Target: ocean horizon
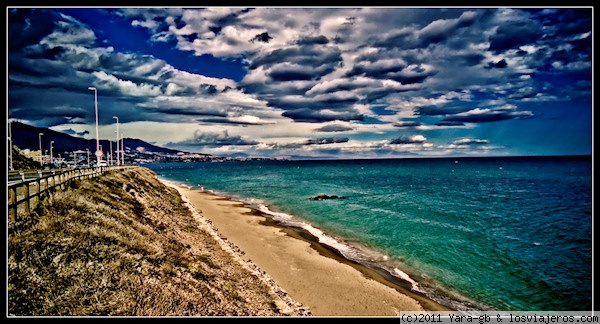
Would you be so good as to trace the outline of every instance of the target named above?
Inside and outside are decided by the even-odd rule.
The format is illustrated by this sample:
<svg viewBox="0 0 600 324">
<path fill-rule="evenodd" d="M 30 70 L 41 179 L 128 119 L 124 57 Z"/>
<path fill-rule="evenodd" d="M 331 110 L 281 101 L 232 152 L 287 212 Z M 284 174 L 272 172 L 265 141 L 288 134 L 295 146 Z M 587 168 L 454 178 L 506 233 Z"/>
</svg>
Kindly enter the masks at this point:
<svg viewBox="0 0 600 324">
<path fill-rule="evenodd" d="M 538 311 L 584 311 L 592 309 L 592 157 L 582 156 L 465 157 L 339 160 L 263 160 L 214 162 L 152 163 L 142 165 L 157 173 L 159 178 L 200 190 L 204 190 L 239 201 L 286 226 L 300 228 L 317 238 L 320 243 L 336 250 L 346 258 L 373 268 L 381 269 L 405 283 L 408 288 L 456 310 Z M 317 200 L 309 199 L 320 194 L 335 195 L 338 199 Z"/>
</svg>

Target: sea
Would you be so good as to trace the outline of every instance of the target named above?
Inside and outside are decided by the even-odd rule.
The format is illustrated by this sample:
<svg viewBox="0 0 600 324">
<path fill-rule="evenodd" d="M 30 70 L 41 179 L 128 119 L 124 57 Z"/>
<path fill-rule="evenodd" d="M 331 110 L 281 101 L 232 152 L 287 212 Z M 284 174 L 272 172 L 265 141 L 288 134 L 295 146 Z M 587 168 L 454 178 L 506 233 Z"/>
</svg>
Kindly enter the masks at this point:
<svg viewBox="0 0 600 324">
<path fill-rule="evenodd" d="M 383 270 L 411 289 L 456 310 L 469 311 L 592 311 L 593 221 L 592 156 L 561 156 L 556 157 L 484 157 L 335 160 L 253 160 L 249 161 L 148 163 L 142 165 L 157 173 L 159 178 L 200 190 L 205 190 L 240 201 L 277 221 L 283 226 L 298 228 L 310 233 L 322 244 L 339 251 L 344 257 L 375 269 Z M 319 194 L 336 195 L 337 199 L 311 200 Z"/>
</svg>

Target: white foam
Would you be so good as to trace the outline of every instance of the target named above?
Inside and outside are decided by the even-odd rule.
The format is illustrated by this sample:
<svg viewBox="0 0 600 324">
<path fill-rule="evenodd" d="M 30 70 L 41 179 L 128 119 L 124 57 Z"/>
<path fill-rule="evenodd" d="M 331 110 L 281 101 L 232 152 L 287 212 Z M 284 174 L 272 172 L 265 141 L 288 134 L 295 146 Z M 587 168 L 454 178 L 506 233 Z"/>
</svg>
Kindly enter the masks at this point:
<svg viewBox="0 0 600 324">
<path fill-rule="evenodd" d="M 272 216 L 276 220 L 282 222 L 284 225 L 297 227 L 305 230 L 317 238 L 319 243 L 330 246 L 340 252 L 345 258 L 352 258 L 351 248 L 333 237 L 325 234 L 323 231 L 305 222 L 301 221 L 289 214 L 280 212 L 276 212 L 268 208 L 265 204 L 260 203 L 255 205 L 255 208 L 264 213 Z"/>
<path fill-rule="evenodd" d="M 290 220 L 294 218 L 290 215 L 285 213 L 277 212 L 270 210 L 268 207 L 261 203 L 257 203 L 259 204 L 256 204 L 256 208 L 260 211 L 266 214 L 273 216 L 275 220 L 281 221 Z"/>
<path fill-rule="evenodd" d="M 319 243 L 327 245 L 339 251 L 343 255 L 347 258 L 351 258 L 350 251 L 351 253 L 350 247 L 342 243 L 331 236 L 327 235 L 317 228 L 316 228 L 309 224 L 303 224 L 303 228 L 313 235 L 318 239 Z"/>
<path fill-rule="evenodd" d="M 412 279 L 409 275 L 402 271 L 396 268 L 393 269 L 393 270 L 396 276 L 410 283 L 411 285 L 411 289 L 415 290 L 416 291 L 424 292 L 425 291 L 421 290 L 417 282 Z"/>
</svg>

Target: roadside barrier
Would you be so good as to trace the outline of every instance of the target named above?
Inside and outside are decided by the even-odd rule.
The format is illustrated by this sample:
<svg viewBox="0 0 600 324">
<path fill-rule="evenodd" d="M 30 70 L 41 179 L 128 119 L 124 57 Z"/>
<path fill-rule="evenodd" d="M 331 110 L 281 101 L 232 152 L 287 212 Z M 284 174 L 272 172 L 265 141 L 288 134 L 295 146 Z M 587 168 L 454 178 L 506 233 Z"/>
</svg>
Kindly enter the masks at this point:
<svg viewBox="0 0 600 324">
<path fill-rule="evenodd" d="M 80 168 L 51 170 L 42 170 L 22 172 L 9 172 L 8 181 L 8 209 L 11 222 L 15 222 L 20 213 L 28 215 L 32 209 L 38 206 L 44 193 L 56 188 L 64 190 L 67 183 L 73 180 L 91 178 L 101 176 L 104 172 L 122 169 L 135 168 L 139 166 L 101 166 L 97 167 Z"/>
</svg>

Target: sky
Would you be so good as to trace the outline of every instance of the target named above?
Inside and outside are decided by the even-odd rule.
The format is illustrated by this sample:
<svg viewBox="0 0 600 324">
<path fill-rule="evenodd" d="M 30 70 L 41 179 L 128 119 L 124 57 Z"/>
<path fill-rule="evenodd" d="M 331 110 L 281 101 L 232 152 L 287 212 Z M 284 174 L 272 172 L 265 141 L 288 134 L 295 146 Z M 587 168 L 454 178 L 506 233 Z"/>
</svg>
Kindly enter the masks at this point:
<svg viewBox="0 0 600 324">
<path fill-rule="evenodd" d="M 562 155 L 592 154 L 593 113 L 592 80 L 592 7 L 240 7 L 160 7 L 7 7 L 7 119 L 90 139 L 96 139 L 95 92 L 88 87 L 97 88 L 98 130 L 100 139 L 116 139 L 117 121 L 121 136 L 140 139 L 156 145 L 184 151 L 236 157 L 269 157 L 299 159 L 337 159 L 483 156 Z"/>
</svg>

